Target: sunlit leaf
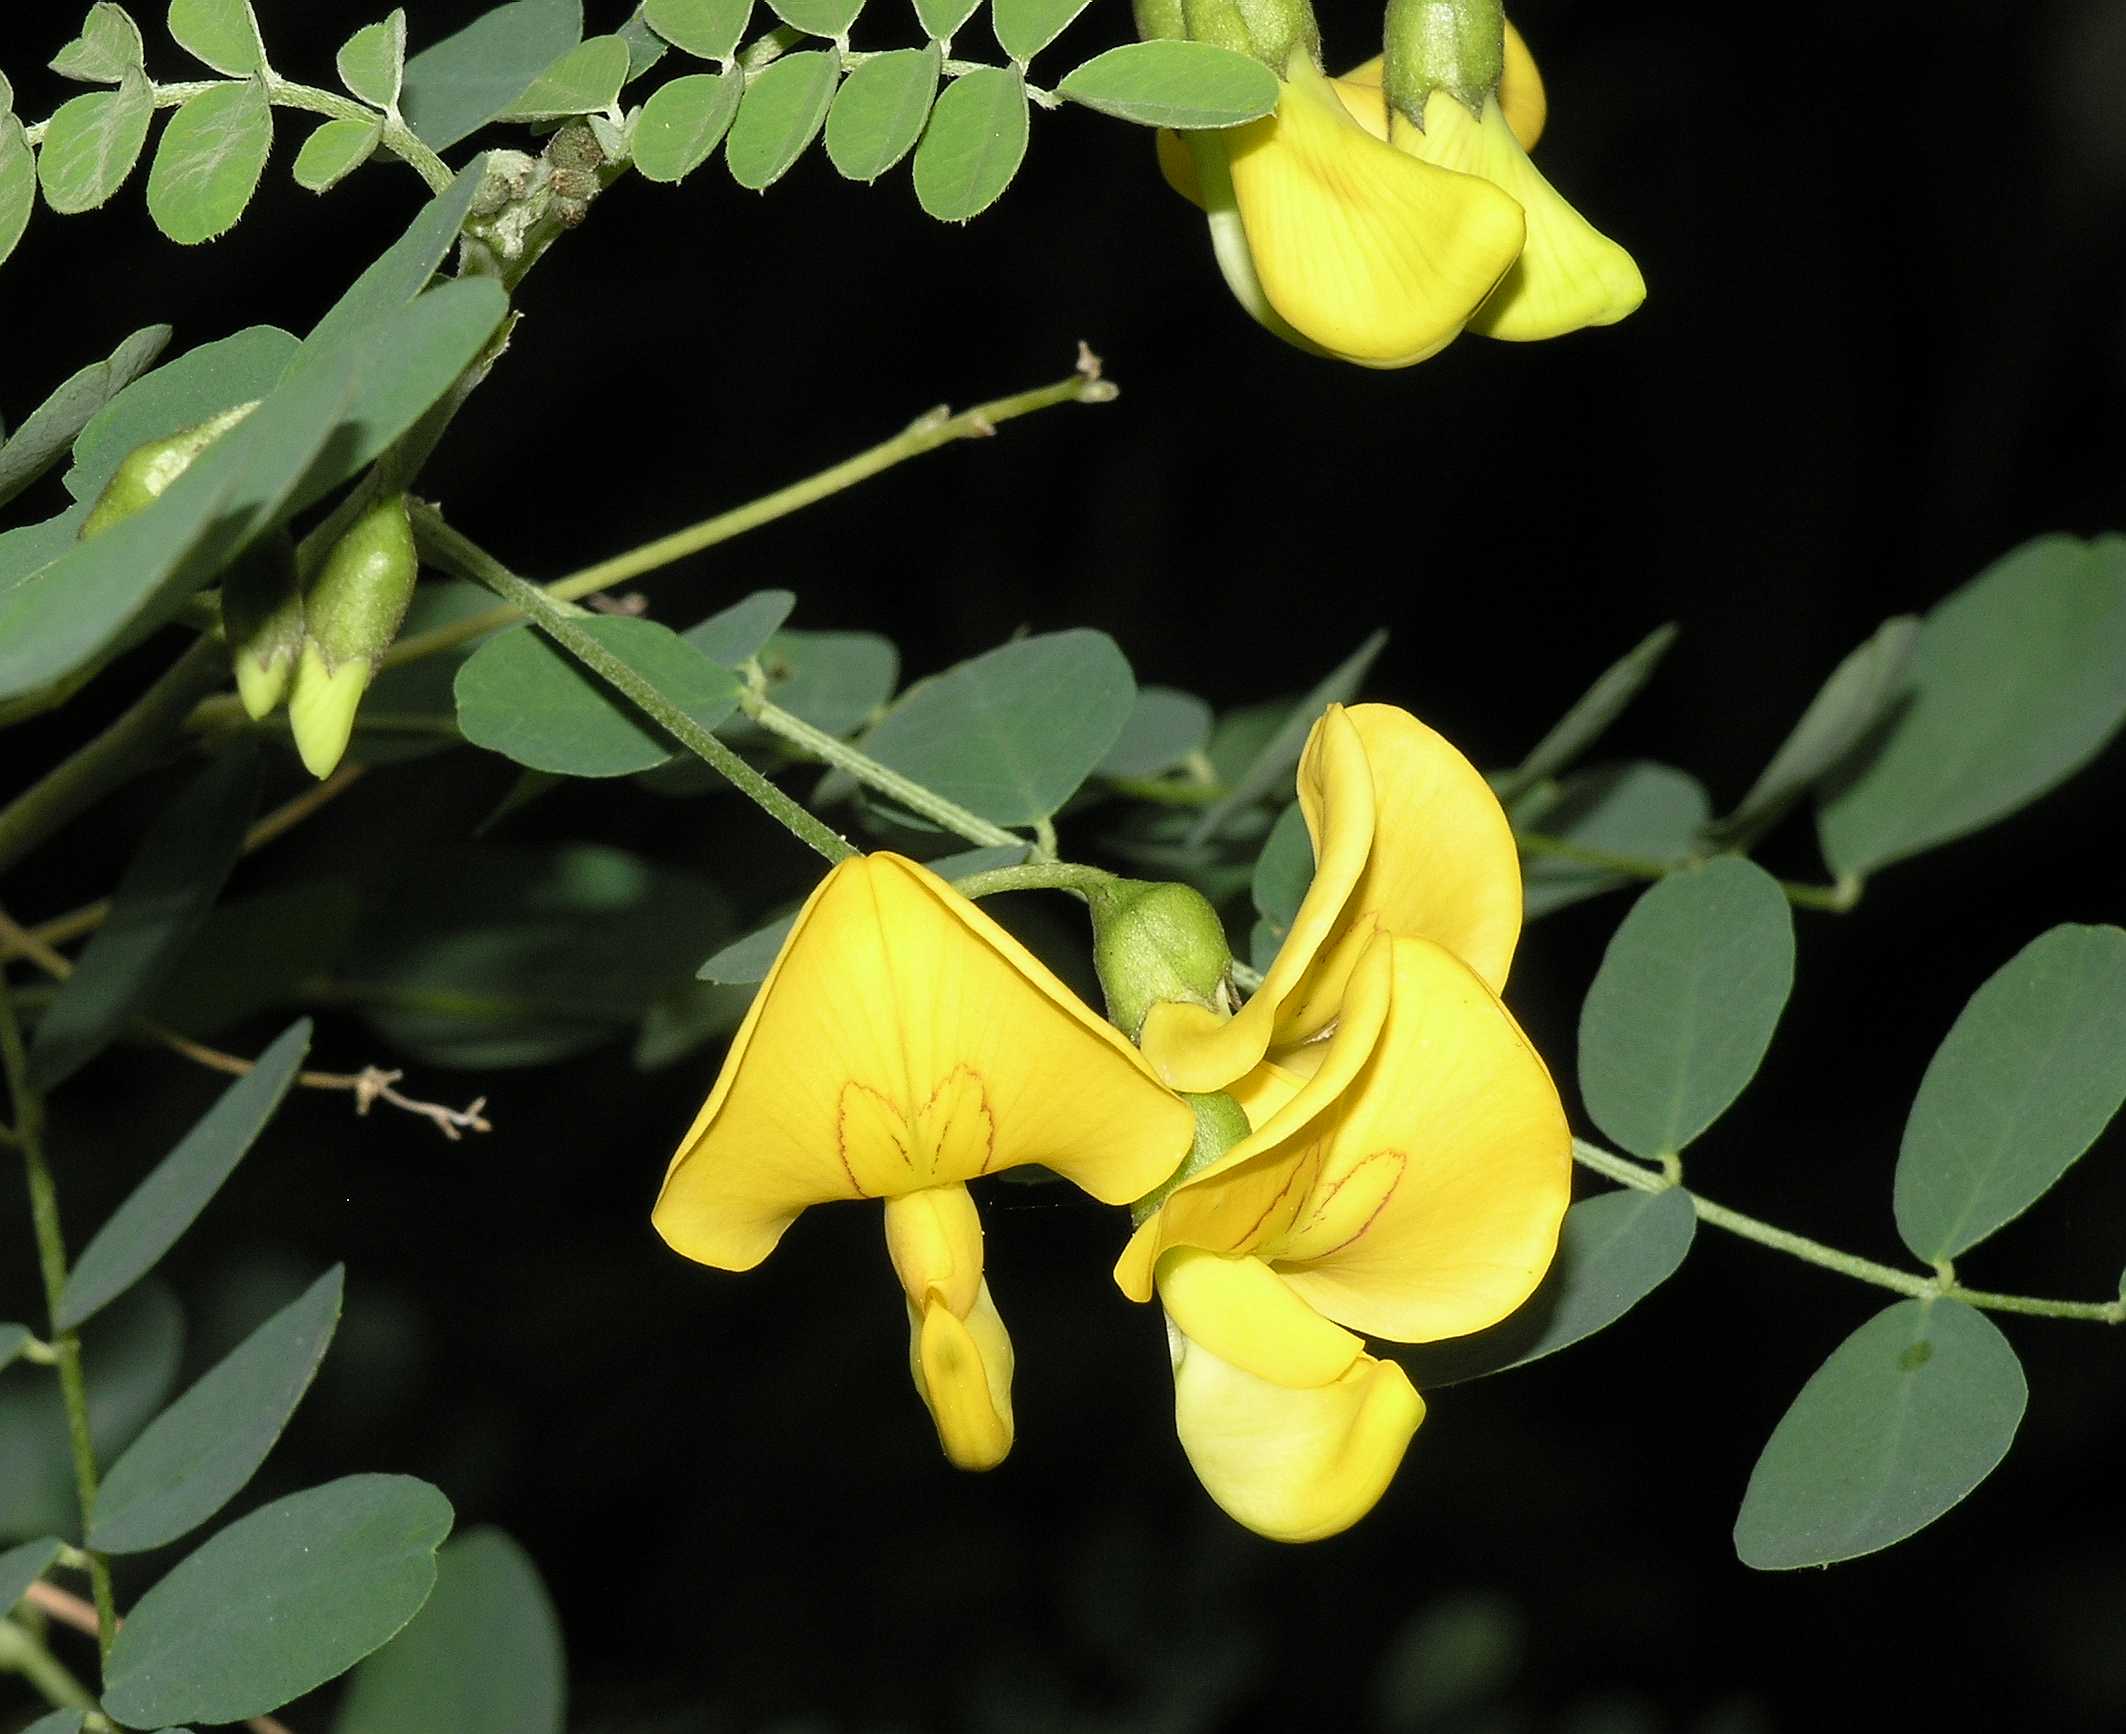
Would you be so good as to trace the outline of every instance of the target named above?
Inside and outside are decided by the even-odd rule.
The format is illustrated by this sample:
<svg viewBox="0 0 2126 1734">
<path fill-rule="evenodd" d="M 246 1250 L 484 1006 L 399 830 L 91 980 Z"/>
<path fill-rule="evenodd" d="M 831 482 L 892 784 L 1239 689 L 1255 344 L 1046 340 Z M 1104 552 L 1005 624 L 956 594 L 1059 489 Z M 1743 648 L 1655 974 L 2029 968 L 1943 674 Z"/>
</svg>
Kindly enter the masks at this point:
<svg viewBox="0 0 2126 1734">
<path fill-rule="evenodd" d="M 238 857 L 256 800 L 259 782 L 257 753 L 240 744 L 210 764 L 167 806 L 139 848 L 112 896 L 110 916 L 92 937 L 39 1024 L 30 1053 L 31 1076 L 47 1091 L 68 1079 L 113 1040 L 181 952 L 211 906 Z"/>
<path fill-rule="evenodd" d="M 1080 65 L 1059 83 L 1058 96 L 1128 122 L 1183 130 L 1228 128 L 1270 113 L 1276 108 L 1280 86 L 1274 74 L 1254 57 L 1202 42 L 1174 39 L 1137 42 L 1114 48 Z"/>
<path fill-rule="evenodd" d="M 234 225 L 254 194 L 273 142 L 271 109 L 262 81 L 248 81 L 213 86 L 186 100 L 167 123 L 150 171 L 147 190 L 148 209 L 157 226 L 173 241 L 190 245 L 215 238 Z"/>
<path fill-rule="evenodd" d="M 825 126 L 825 147 L 836 169 L 847 179 L 871 182 L 899 162 L 916 144 L 930 112 L 941 71 L 942 56 L 934 42 L 921 47 L 887 51 L 861 63 L 839 87 Z"/>
<path fill-rule="evenodd" d="M 983 0 L 913 0 L 921 25 L 931 38 L 942 43 L 957 33 L 981 6 Z"/>
<path fill-rule="evenodd" d="M 138 25 L 121 6 L 100 0 L 91 7 L 78 37 L 60 50 L 50 64 L 52 70 L 67 78 L 85 82 L 117 84 L 127 73 L 144 69 L 144 45 Z"/>
<path fill-rule="evenodd" d="M 1872 749 L 1855 754 L 1822 796 L 1818 828 L 1826 859 L 1839 874 L 1864 874 L 1978 830 L 2042 796 L 2094 757 L 2126 721 L 2126 537 L 2112 535 L 2089 541 L 2053 534 L 2022 545 L 1927 613 L 1913 645 L 1905 677 L 1909 695 Z"/>
<path fill-rule="evenodd" d="M 653 92 L 641 110 L 633 135 L 632 154 L 636 166 L 649 181 L 674 184 L 705 162 L 727 133 L 739 107 L 745 84 L 743 74 L 734 69 L 718 74 L 692 74 L 673 79 Z"/>
<path fill-rule="evenodd" d="M 2023 1371 L 2006 1339 L 1982 1314 L 1960 1302 L 1905 1300 L 1888 1307 L 1851 1334 L 1812 1376 L 1773 1432 L 1750 1477 L 1733 1535 L 1742 1562 L 1760 1570 L 1789 1569 L 1850 1559 L 1886 1548 L 1933 1522 L 1969 1494 L 1999 1464 L 2012 1442 L 2028 1397 Z"/>
<path fill-rule="evenodd" d="M 786 54 L 755 75 L 746 88 L 725 144 L 725 159 L 734 180 L 742 187 L 761 191 L 783 176 L 819 133 L 832 102 L 840 72 L 839 54 L 828 48 Z"/>
<path fill-rule="evenodd" d="M 291 171 L 297 183 L 312 192 L 325 192 L 369 159 L 381 140 L 381 121 L 359 121 L 348 119 L 329 119 L 313 130 L 300 149 Z"/>
<path fill-rule="evenodd" d="M 629 72 L 630 56 L 625 40 L 616 34 L 591 37 L 572 47 L 543 69 L 497 118 L 515 120 L 559 119 L 611 109 Z"/>
<path fill-rule="evenodd" d="M 229 78 L 247 78 L 263 69 L 266 59 L 249 0 L 171 0 L 167 24 L 173 38 L 193 56 Z"/>
<path fill-rule="evenodd" d="M 138 159 L 153 115 L 153 92 L 140 73 L 128 73 L 115 89 L 84 94 L 66 101 L 51 117 L 37 159 L 37 171 L 47 205 L 64 215 L 99 208 L 118 190 Z"/>
<path fill-rule="evenodd" d="M 381 110 L 391 110 L 397 102 L 403 80 L 406 43 L 406 17 L 403 8 L 395 9 L 381 22 L 364 27 L 343 43 L 336 57 L 336 68 L 343 85 L 355 96 Z"/>
<path fill-rule="evenodd" d="M 1896 1173 L 1895 1211 L 1905 1245 L 1925 1262 L 1957 1258 L 2034 1204 L 2095 1141 L 2126 1099 L 2126 931 L 2110 926 L 2062 925 L 2034 940 L 1977 989 L 1928 1065 L 1906 1125 Z"/>
<path fill-rule="evenodd" d="M 223 1724 L 268 1712 L 338 1675 L 389 1640 L 419 1611 L 436 1581 L 435 1551 L 449 1532 L 453 1514 L 444 1496 L 426 1482 L 398 1475 L 355 1475 L 276 1501 L 227 1526 L 171 1570 L 134 1604 L 109 1653 L 102 1702 L 114 1719 L 150 1728 L 181 1719 Z"/>
<path fill-rule="evenodd" d="M 965 222 L 987 209 L 1001 196 L 1025 159 L 1030 121 L 1023 77 L 1016 69 L 982 67 L 955 78 L 937 100 L 914 155 L 913 180 L 919 203 L 927 214 L 940 221 Z"/>
<path fill-rule="evenodd" d="M 157 1417 L 111 1467 L 100 1485 L 87 1546 L 108 1553 L 142 1552 L 175 1541 L 209 1519 L 247 1485 L 280 1436 L 310 1384 L 331 1341 L 340 1316 L 344 1273 L 337 1265 L 271 1317 Z"/>
<path fill-rule="evenodd" d="M 34 207 L 37 182 L 37 164 L 21 122 L 10 114 L 0 113 L 0 263 L 4 263 L 20 240 Z"/>
<path fill-rule="evenodd" d="M 1632 1153 L 1648 1159 L 1680 1152 L 1727 1108 L 1756 1074 L 1792 986 L 1794 950 L 1791 909 L 1775 881 L 1747 860 L 1727 856 L 1674 874 L 1645 891 L 1614 935 L 1583 1005 L 1579 1039 L 1579 1078 L 1588 1113 L 1606 1134 Z"/>
<path fill-rule="evenodd" d="M 496 1528 L 466 1531 L 438 1552 L 435 1589 L 418 1616 L 393 1641 L 361 1664 L 351 1677 L 332 1734 L 408 1734 L 419 1728 L 449 1729 L 452 1734 L 562 1734 L 567 1682 L 559 1621 L 536 1567 L 514 1540 Z"/>
<path fill-rule="evenodd" d="M 1055 40 L 1085 8 L 1090 0 L 991 0 L 992 25 L 1000 45 L 1011 58 L 1023 64 Z"/>
<path fill-rule="evenodd" d="M 698 59 L 722 61 L 732 56 L 751 15 L 753 0 L 648 0 L 643 10 L 651 27 L 672 44 Z"/>
<path fill-rule="evenodd" d="M 864 0 L 767 0 L 774 12 L 792 27 L 809 35 L 831 39 L 844 36 L 861 10 Z"/>
</svg>

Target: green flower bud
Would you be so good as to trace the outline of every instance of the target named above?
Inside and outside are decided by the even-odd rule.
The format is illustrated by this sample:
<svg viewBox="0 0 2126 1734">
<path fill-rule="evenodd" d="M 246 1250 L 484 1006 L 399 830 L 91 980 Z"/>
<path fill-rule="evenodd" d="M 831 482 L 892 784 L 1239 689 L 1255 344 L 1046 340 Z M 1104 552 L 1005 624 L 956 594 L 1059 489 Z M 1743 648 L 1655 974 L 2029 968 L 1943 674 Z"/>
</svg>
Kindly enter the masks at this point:
<svg viewBox="0 0 2126 1734">
<path fill-rule="evenodd" d="M 418 570 L 418 556 L 403 494 L 370 505 L 333 547 L 303 601 L 304 635 L 288 701 L 295 742 L 306 767 L 320 779 L 330 774 L 345 753 L 360 699 L 395 636 L 410 601 Z"/>
<path fill-rule="evenodd" d="M 1505 20 L 1501 0 L 1388 0 L 1384 22 L 1383 86 L 1389 106 L 1423 129 L 1426 102 L 1434 90 L 1444 89 L 1473 114 L 1481 115 L 1486 100 L 1497 90 L 1505 68 Z"/>
<path fill-rule="evenodd" d="M 245 710 L 255 720 L 262 720 L 286 699 L 303 646 L 304 613 L 293 539 L 282 529 L 248 549 L 222 578 L 221 599 L 224 633 L 231 651 L 236 686 Z"/>
<path fill-rule="evenodd" d="M 1173 1175 L 1131 1206 L 1133 1226 L 1141 1226 L 1178 1188 L 1216 1162 L 1251 1132 L 1244 1110 L 1230 1094 L 1219 1092 L 1208 1094 L 1183 1094 L 1196 1117 L 1195 1137 L 1191 1149 Z"/>
<path fill-rule="evenodd" d="M 1232 956 L 1217 912 L 1201 894 L 1186 885 L 1117 879 L 1087 893 L 1094 927 L 1094 961 L 1105 993 L 1110 1021 L 1135 1041 L 1152 1006 L 1165 1001 L 1181 1001 L 1220 1011 L 1232 1010 L 1227 978 Z"/>
<path fill-rule="evenodd" d="M 137 447 L 121 462 L 82 525 L 81 540 L 91 539 L 148 507 L 183 473 L 199 454 L 256 407 L 256 400 L 225 411 L 208 421 Z"/>
<path fill-rule="evenodd" d="M 1143 41 L 1182 38 L 1187 36 L 1183 0 L 1135 0 L 1134 19 L 1138 35 Z"/>
</svg>

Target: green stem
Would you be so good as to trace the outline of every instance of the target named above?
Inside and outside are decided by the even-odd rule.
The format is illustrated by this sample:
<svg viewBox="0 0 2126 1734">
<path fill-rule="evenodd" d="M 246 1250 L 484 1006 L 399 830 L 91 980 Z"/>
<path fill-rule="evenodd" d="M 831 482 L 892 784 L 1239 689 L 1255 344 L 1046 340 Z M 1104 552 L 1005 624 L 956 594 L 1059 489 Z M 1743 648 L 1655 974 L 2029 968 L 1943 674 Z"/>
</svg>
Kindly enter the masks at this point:
<svg viewBox="0 0 2126 1734">
<path fill-rule="evenodd" d="M 851 845 L 783 792 L 701 724 L 674 705 L 632 667 L 614 655 L 585 629 L 580 615 L 538 587 L 512 573 L 495 558 L 450 527 L 433 506 L 421 502 L 412 511 L 417 540 L 424 555 L 438 565 L 491 590 L 664 728 L 677 742 L 700 757 L 793 834 L 833 864 L 856 853 Z"/>
<path fill-rule="evenodd" d="M 419 174 L 433 192 L 448 188 L 454 177 L 448 166 L 397 117 L 380 115 L 376 110 L 333 92 L 290 81 L 268 72 L 264 79 L 269 103 L 333 118 L 372 123 L 382 120 L 381 144 Z M 172 108 L 208 90 L 248 80 L 223 79 L 150 84 L 155 108 Z M 33 146 L 41 144 L 50 123 L 46 121 L 26 128 L 27 141 Z"/>
<path fill-rule="evenodd" d="M 1005 892 L 1046 889 L 1066 890 L 1082 896 L 1102 885 L 1112 883 L 1117 876 L 1102 869 L 1075 863 L 1045 862 L 999 868 L 967 875 L 953 881 L 954 888 L 966 897 L 976 900 Z"/>
<path fill-rule="evenodd" d="M 227 650 L 213 638 L 196 638 L 161 677 L 129 709 L 0 811 L 0 873 L 8 868 L 122 782 L 180 726 L 197 701 L 220 684 L 228 670 Z"/>
<path fill-rule="evenodd" d="M 941 407 L 919 418 L 903 432 L 812 476 L 543 585 L 547 597 L 574 602 L 694 555 L 844 491 L 903 462 L 958 440 L 987 437 L 1002 423 L 1065 402 L 1110 402 L 1117 394 L 1113 384 L 1100 378 L 1097 363 L 1081 361 L 1080 370 L 1063 381 L 982 403 L 955 415 Z M 386 668 L 425 658 L 515 622 L 523 611 L 504 607 L 400 639 L 382 660 Z"/>
<path fill-rule="evenodd" d="M 18 1673 L 53 1706 L 91 1711 L 97 1707 L 95 1698 L 30 1630 L 0 1616 L 0 1672 Z"/>
<path fill-rule="evenodd" d="M 4 971 L 0 971 L 0 1069 L 7 1078 L 15 1133 L 23 1156 L 43 1287 L 52 1327 L 50 1341 L 61 1390 L 84 1534 L 91 1522 L 99 1483 L 89 1423 L 87 1394 L 76 1333 L 57 1326 L 67 1274 L 66 1255 L 55 1186 L 42 1142 L 43 1102 L 28 1077 L 27 1056 Z M 98 1618 L 100 1651 L 107 1658 L 117 1622 L 108 1567 L 101 1553 L 89 1554 L 89 1568 Z"/>
<path fill-rule="evenodd" d="M 814 759 L 824 762 L 893 800 L 907 810 L 929 820 L 976 844 L 997 847 L 1025 845 L 1028 840 L 979 816 L 875 760 L 851 744 L 821 730 L 749 690 L 740 696 L 740 707 L 757 724 Z"/>
<path fill-rule="evenodd" d="M 1693 864 L 1693 860 L 1664 860 L 1615 852 L 1577 844 L 1565 839 L 1537 833 L 1516 831 L 1516 842 L 1524 856 L 1557 859 L 1620 875 L 1656 881 Z M 1790 903 L 1796 906 L 1841 913 L 1849 911 L 1859 902 L 1864 883 L 1858 875 L 1847 875 L 1828 887 L 1783 880 L 1775 881 Z"/>
<path fill-rule="evenodd" d="M 1656 1170 L 1575 1137 L 1572 1154 L 1578 1163 L 1624 1186 L 1651 1193 L 1680 1188 L 1689 1195 L 1699 1220 L 1800 1259 L 1894 1292 L 1921 1299 L 1953 1299 L 1982 1310 L 2118 1324 L 2126 1321 L 2126 1298 L 2110 1302 L 2086 1302 L 2017 1295 L 1967 1288 L 1944 1270 L 1924 1276 L 1850 1254 L 1718 1204 L 1682 1184 L 1679 1162 Z"/>
</svg>

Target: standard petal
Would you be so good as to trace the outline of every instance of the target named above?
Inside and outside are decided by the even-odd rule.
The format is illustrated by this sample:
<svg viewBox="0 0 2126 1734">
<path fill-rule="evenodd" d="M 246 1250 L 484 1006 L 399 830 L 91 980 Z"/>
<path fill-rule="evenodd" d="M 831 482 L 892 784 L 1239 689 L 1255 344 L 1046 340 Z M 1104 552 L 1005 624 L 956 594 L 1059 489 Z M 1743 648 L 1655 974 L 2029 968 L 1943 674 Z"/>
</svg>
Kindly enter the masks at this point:
<svg viewBox="0 0 2126 1734">
<path fill-rule="evenodd" d="M 1263 1262 L 1249 1255 L 1228 1255 L 1183 1247 L 1164 1255 L 1158 1266 L 1158 1290 L 1168 1316 L 1190 1339 L 1244 1370 L 1282 1385 L 1310 1388 L 1335 1382 L 1364 1352 L 1364 1341 L 1319 1314 Z"/>
<path fill-rule="evenodd" d="M 1447 740 L 1399 707 L 1372 704 L 1330 709 L 1321 726 L 1341 714 L 1361 746 L 1374 797 L 1373 842 L 1363 872 L 1347 895 L 1333 938 L 1314 955 L 1303 984 L 1288 1000 L 1281 1040 L 1319 1028 L 1336 1016 L 1350 972 L 1376 931 L 1432 939 L 1465 960 L 1495 991 L 1503 988 L 1519 935 L 1524 907 L 1518 853 L 1510 821 L 1482 774 Z M 1297 791 L 1311 830 L 1332 796 L 1303 767 Z"/>
<path fill-rule="evenodd" d="M 1525 151 L 1534 151 L 1547 120 L 1547 95 L 1540 73 L 1523 37 L 1508 19 L 1504 29 L 1504 67 L 1497 94 L 1506 121 Z M 1347 110 L 1373 135 L 1384 140 L 1389 137 L 1386 101 L 1382 90 L 1384 57 L 1377 55 L 1333 81 Z"/>
<path fill-rule="evenodd" d="M 1400 115 L 1393 117 L 1391 135 L 1397 147 L 1432 164 L 1482 178 L 1508 193 L 1526 213 L 1526 244 L 1518 261 L 1468 324 L 1472 331 L 1507 341 L 1542 340 L 1585 327 L 1612 324 L 1635 310 L 1645 298 L 1644 279 L 1629 252 L 1597 231 L 1540 173 L 1515 137 L 1494 98 L 1477 118 L 1445 92 L 1435 92 L 1428 102 L 1422 131 Z"/>
<path fill-rule="evenodd" d="M 1283 1387 L 1234 1366 L 1170 1326 L 1175 1376 L 1177 1434 L 1199 1479 L 1216 1503 L 1241 1524 L 1271 1539 L 1296 1542 L 1325 1538 L 1347 1528 L 1370 1510 L 1387 1488 L 1424 1413 L 1424 1403 L 1398 1365 L 1361 1355 L 1335 1383 L 1308 1388 Z"/>
<path fill-rule="evenodd" d="M 1550 1264 L 1570 1195 L 1571 1137 L 1555 1085 L 1512 1017 L 1480 978 L 1442 947 L 1422 939 L 1397 938 L 1369 953 L 1360 973 L 1376 969 L 1384 952 L 1392 963 L 1393 991 L 1385 1024 L 1357 1077 L 1293 1142 L 1258 1159 L 1314 1163 L 1310 1192 L 1281 1238 L 1259 1240 L 1253 1249 L 1323 1314 L 1370 1336 L 1417 1343 L 1464 1334 L 1497 1322 L 1526 1300 Z"/>
<path fill-rule="evenodd" d="M 919 1395 L 931 1411 L 945 1456 L 957 1467 L 976 1472 L 996 1467 L 1009 1452 L 1015 1434 L 1010 1392 L 1014 1361 L 1011 1343 L 984 1280 L 964 1321 L 939 1299 L 933 1297 L 921 1311 L 909 1305 L 911 1373 Z"/>
<path fill-rule="evenodd" d="M 1316 858 L 1315 873 L 1290 929 L 1256 994 L 1229 1020 L 1203 1008 L 1173 1003 L 1153 1007 L 1140 1035 L 1146 1057 L 1174 1088 L 1198 1093 L 1226 1088 L 1252 1071 L 1272 1045 L 1293 1045 L 1316 1033 L 1328 1017 L 1301 1028 L 1286 1014 L 1286 1002 L 1299 990 L 1316 953 L 1336 936 L 1352 891 L 1365 871 L 1375 828 L 1375 785 L 1361 737 L 1340 707 L 1332 706 L 1308 736 L 1298 775 L 1306 819 Z"/>
<path fill-rule="evenodd" d="M 1341 358 L 1373 367 L 1401 367 L 1423 360 L 1449 343 L 1508 270 L 1526 234 L 1518 205 L 1486 181 L 1453 172 L 1412 176 L 1401 167 L 1409 158 L 1371 138 L 1342 108 L 1326 78 L 1296 57 L 1275 115 L 1226 135 L 1230 174 L 1257 276 L 1271 306 L 1303 336 Z"/>
<path fill-rule="evenodd" d="M 901 1195 L 1027 1162 L 1045 1162 L 1107 1203 L 1136 1198 L 1170 1173 L 1193 1138 L 1193 1116 L 1120 1036 L 1002 929 L 924 867 L 885 853 L 839 863 L 809 898 L 738 1033 L 711 1095 L 671 1165 L 652 1220 L 678 1252 L 732 1270 L 758 1264 L 802 1207 L 836 1198 Z"/>
</svg>

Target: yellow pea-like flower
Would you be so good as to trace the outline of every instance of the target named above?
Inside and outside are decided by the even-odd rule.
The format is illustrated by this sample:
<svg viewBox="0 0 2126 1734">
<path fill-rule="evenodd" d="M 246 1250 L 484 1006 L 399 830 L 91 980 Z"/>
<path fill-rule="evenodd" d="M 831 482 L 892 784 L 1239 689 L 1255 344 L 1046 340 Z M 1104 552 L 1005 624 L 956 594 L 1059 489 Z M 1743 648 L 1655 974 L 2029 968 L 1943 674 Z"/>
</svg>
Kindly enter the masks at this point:
<svg viewBox="0 0 2126 1734">
<path fill-rule="evenodd" d="M 1425 359 L 1450 342 L 1510 268 L 1523 243 L 1525 224 L 1515 202 L 1483 178 L 1423 163 L 1424 174 L 1409 171 L 1416 159 L 1371 135 L 1352 116 L 1332 85 L 1302 49 L 1291 57 L 1274 113 L 1240 127 L 1188 135 L 1196 196 L 1209 217 L 1215 254 L 1235 298 L 1265 327 L 1303 348 L 1374 368 L 1403 367 Z"/>
<path fill-rule="evenodd" d="M 1302 753 L 1296 788 L 1317 861 L 1314 879 L 1259 990 L 1229 1019 L 1203 1007 L 1171 1002 L 1152 1007 L 1139 1037 L 1146 1057 L 1173 1088 L 1194 1093 L 1246 1089 L 1248 1076 L 1267 1057 L 1303 1074 L 1321 1060 L 1321 1038 L 1338 1019 L 1351 971 L 1373 937 L 1382 932 L 1427 938 L 1463 960 L 1494 993 L 1503 988 L 1522 922 L 1522 893 L 1518 854 L 1510 823 L 1482 774 L 1449 742 L 1404 710 L 1387 705 L 1331 706 L 1316 724 Z"/>
<path fill-rule="evenodd" d="M 1550 1264 L 1570 1192 L 1570 1131 L 1549 1073 L 1484 978 L 1440 943 L 1382 934 L 1369 943 L 1347 980 L 1340 1019 L 1311 1076 L 1261 1066 L 1248 1106 L 1251 1134 L 1174 1192 L 1139 1228 L 1116 1267 L 1117 1284 L 1137 1301 L 1158 1294 L 1167 1315 L 1175 1378 L 1177 1432 L 1205 1490 L 1236 1520 L 1274 1539 L 1303 1541 L 1337 1533 L 1368 1512 L 1390 1482 L 1426 1409 L 1399 1366 L 1367 1353 L 1365 1336 L 1425 1343 L 1493 1325 L 1526 1300 Z"/>
<path fill-rule="evenodd" d="M 712 1091 L 670 1165 L 652 1217 L 659 1234 L 683 1256 L 723 1269 L 748 1270 L 765 1258 L 803 1208 L 842 1199 L 884 1199 L 889 1256 L 907 1301 L 912 1376 L 954 1464 L 976 1470 L 999 1463 L 1012 1444 L 1011 1344 L 984 1279 L 982 1233 L 967 1182 L 1016 1165 L 1041 1162 L 1107 1203 L 1129 1202 L 1167 1177 L 1192 1143 L 1194 1118 L 1130 1045 L 1002 928 L 925 867 L 883 852 L 840 862 L 808 898 L 743 1022 Z"/>
</svg>

